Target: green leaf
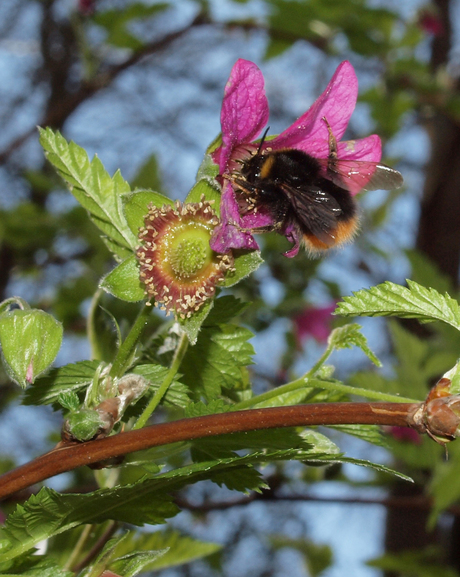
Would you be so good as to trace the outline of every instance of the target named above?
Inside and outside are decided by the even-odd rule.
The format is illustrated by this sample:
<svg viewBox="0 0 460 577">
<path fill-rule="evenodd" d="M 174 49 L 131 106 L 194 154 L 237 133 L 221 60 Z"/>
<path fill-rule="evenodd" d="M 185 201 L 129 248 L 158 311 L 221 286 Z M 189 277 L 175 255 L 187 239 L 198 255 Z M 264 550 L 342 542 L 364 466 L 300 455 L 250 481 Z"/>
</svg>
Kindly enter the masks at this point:
<svg viewBox="0 0 460 577">
<path fill-rule="evenodd" d="M 210 326 L 203 326 L 199 338 L 195 347 L 189 347 L 181 364 L 182 380 L 197 397 L 204 395 L 208 402 L 221 394 L 222 388 L 230 389 L 243 382 L 241 368 L 251 364 L 254 351 L 252 345 L 247 342 L 253 335 L 250 331 L 244 328 L 228 324 Z"/>
<path fill-rule="evenodd" d="M 139 273 L 140 273 L 137 259 L 133 254 L 118 265 L 102 279 L 99 286 L 108 293 L 124 301 L 131 302 L 138 302 L 145 299 L 145 294 L 144 285 L 140 282 Z"/>
<path fill-rule="evenodd" d="M 132 548 L 127 552 L 122 555 L 119 554 L 119 550 L 128 536 L 128 532 L 123 535 L 109 540 L 105 545 L 103 549 L 94 562 L 88 570 L 88 575 L 105 575 L 104 571 L 110 567 L 111 570 L 124 577 L 133 577 L 143 570 L 147 566 L 157 558 L 166 553 L 167 549 L 159 550 L 149 550 L 139 551 Z"/>
<path fill-rule="evenodd" d="M 113 568 L 119 575 L 123 575 L 123 577 L 134 577 L 151 565 L 154 560 L 163 555 L 168 551 L 165 549 L 163 550 L 141 551 L 133 551 L 129 553 L 122 558 L 113 560 Z"/>
<path fill-rule="evenodd" d="M 80 406 L 80 400 L 77 394 L 73 392 L 61 393 L 58 397 L 58 403 L 65 409 L 69 411 L 77 411 Z"/>
<path fill-rule="evenodd" d="M 57 368 L 51 370 L 47 376 L 41 378 L 31 387 L 27 388 L 22 402 L 26 405 L 31 405 L 50 404 L 58 402 L 58 397 L 63 394 L 79 391 L 87 387 L 92 381 L 95 373 L 101 361 L 94 360 L 92 361 L 83 361 Z"/>
<path fill-rule="evenodd" d="M 244 302 L 231 295 L 226 295 L 214 300 L 214 308 L 212 309 L 203 324 L 208 327 L 219 325 L 230 321 L 247 309 L 250 305 L 250 303 Z"/>
<path fill-rule="evenodd" d="M 346 297 L 339 303 L 335 313 L 344 316 L 397 316 L 403 318 L 417 318 L 422 322 L 443 321 L 460 331 L 460 311 L 458 302 L 451 298 L 448 294 L 442 295 L 433 289 L 423 287 L 412 281 L 407 280 L 408 288 L 396 284 L 388 281 L 379 285 L 353 293 L 353 296 Z"/>
<path fill-rule="evenodd" d="M 122 195 L 130 192 L 129 186 L 118 171 L 112 178 L 106 171 L 97 156 L 90 162 L 84 150 L 73 142 L 68 143 L 58 132 L 54 133 L 50 128 L 40 129 L 40 140 L 48 159 L 60 175 L 67 183 L 72 193 L 80 204 L 88 210 L 93 221 L 106 236 L 106 243 L 109 248 L 118 258 L 123 259 L 130 255 L 138 243 L 137 238 L 130 229 L 123 212 Z"/>
<path fill-rule="evenodd" d="M 190 562 L 192 561 L 214 553 L 221 549 L 221 545 L 199 541 L 190 537 L 182 535 L 175 531 L 167 530 L 169 531 L 160 531 L 150 534 L 130 532 L 125 540 L 117 545 L 116 550 L 117 557 L 127 554 L 131 551 L 161 551 L 162 555 L 151 561 L 145 568 L 151 571 L 156 571 Z M 119 566 L 115 563 L 111 568 L 115 571 Z"/>
<path fill-rule="evenodd" d="M 460 394 L 460 360 L 458 360 L 454 367 L 448 371 L 442 377 L 451 380 L 451 383 L 449 391 L 450 395 Z"/>
<path fill-rule="evenodd" d="M 144 485 L 144 490 L 139 490 L 143 483 L 132 486 L 120 487 L 113 489 L 102 489 L 91 494 L 79 495 L 61 495 L 51 489 L 43 488 L 38 494 L 34 495 L 23 505 L 18 505 L 15 512 L 9 516 L 1 534 L 9 540 L 10 546 L 6 552 L 0 552 L 0 572 L 2 562 L 7 562 L 33 548 L 38 542 L 82 524 L 102 522 L 111 519 L 136 525 L 164 523 L 166 518 L 173 516 L 179 511 L 163 488 L 163 492 L 156 495 Z"/>
<path fill-rule="evenodd" d="M 6 563 L 30 550 L 40 541 L 82 524 L 103 522 L 109 519 L 136 525 L 161 523 L 179 511 L 173 503 L 170 494 L 186 486 L 206 479 L 235 488 L 241 491 L 256 490 L 262 482 L 258 475 L 251 472 L 254 465 L 281 460 L 299 460 L 321 465 L 344 462 L 357 464 L 394 474 L 407 480 L 407 476 L 395 472 L 384 466 L 363 460 L 352 459 L 338 455 L 326 455 L 315 450 L 300 447 L 286 450 L 262 450 L 242 456 L 237 455 L 227 458 L 194 463 L 127 486 L 98 490 L 91 494 L 79 495 L 60 495 L 51 489 L 43 488 L 38 494 L 34 495 L 23 505 L 18 505 L 14 513 L 10 515 L 0 533 L 3 547 L 0 553 L 0 572 L 4 567 L 2 563 Z"/>
<path fill-rule="evenodd" d="M 159 167 L 156 155 L 152 153 L 144 162 L 138 170 L 133 179 L 131 179 L 131 186 L 136 191 L 142 189 L 155 191 L 162 194 L 164 190 Z"/>
<path fill-rule="evenodd" d="M 139 228 L 144 226 L 144 222 L 145 218 L 148 213 L 150 204 L 152 204 L 156 207 L 160 208 L 166 205 L 173 206 L 174 202 L 167 197 L 157 192 L 146 190 L 136 190 L 133 192 L 123 195 L 122 199 L 124 208 L 125 217 L 130 228 L 134 235 L 138 236 Z"/>
<path fill-rule="evenodd" d="M 63 326 L 56 319 L 43 311 L 35 309 L 21 310 L 17 309 L 0 315 L 0 341 L 5 369 L 10 377 L 24 388 L 29 384 L 34 382 L 37 377 L 48 369 L 53 362 L 61 346 L 63 334 Z"/>
<path fill-rule="evenodd" d="M 29 556 L 26 558 L 21 558 L 10 564 L 5 572 L 2 571 L 2 577 L 74 577 L 74 572 L 64 570 L 51 559 L 40 556 Z"/>
<path fill-rule="evenodd" d="M 184 417 L 189 418 L 220 413 L 229 412 L 233 407 L 221 399 L 214 399 L 208 404 L 206 404 L 201 401 L 194 403 L 190 403 L 186 406 Z"/>
<path fill-rule="evenodd" d="M 169 369 L 160 365 L 147 364 L 145 365 L 139 365 L 134 368 L 132 372 L 136 374 L 141 375 L 150 381 L 149 394 L 144 396 L 142 400 L 136 405 L 136 410 L 140 411 L 144 405 L 145 407 L 149 400 L 160 387 L 169 371 Z M 190 399 L 188 395 L 189 388 L 175 379 L 170 385 L 161 402 L 166 406 L 173 406 L 183 408 L 187 407 L 190 403 Z"/>
<path fill-rule="evenodd" d="M 355 346 L 359 347 L 368 357 L 374 364 L 380 367 L 382 364 L 369 347 L 365 336 L 360 332 L 362 327 L 360 325 L 353 323 L 334 329 L 331 333 L 328 339 L 328 343 L 338 350 L 347 348 L 351 348 Z"/>
<path fill-rule="evenodd" d="M 326 457 L 327 458 L 321 457 L 317 458 L 316 460 L 308 459 L 308 463 L 318 463 L 327 462 L 328 464 L 339 463 L 348 463 L 372 469 L 378 472 L 381 472 L 395 476 L 405 481 L 410 482 L 414 482 L 412 478 L 400 472 L 380 464 L 376 463 L 366 460 L 360 459 L 356 459 L 343 456 L 339 456 L 336 460 Z"/>
<path fill-rule="evenodd" d="M 460 463 L 457 453 L 456 457 L 446 462 L 437 463 L 429 489 L 429 492 L 433 499 L 433 507 L 430 515 L 429 524 L 433 529 L 440 513 L 458 500 L 460 496 Z"/>
</svg>

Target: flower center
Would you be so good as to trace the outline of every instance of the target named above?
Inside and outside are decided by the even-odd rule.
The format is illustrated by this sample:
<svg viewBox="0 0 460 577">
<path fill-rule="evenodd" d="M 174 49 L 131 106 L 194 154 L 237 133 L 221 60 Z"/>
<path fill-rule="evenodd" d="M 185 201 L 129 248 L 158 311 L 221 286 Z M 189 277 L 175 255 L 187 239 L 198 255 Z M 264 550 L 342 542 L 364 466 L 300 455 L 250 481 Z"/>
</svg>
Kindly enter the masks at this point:
<svg viewBox="0 0 460 577">
<path fill-rule="evenodd" d="M 214 296 L 216 286 L 224 280 L 226 272 L 232 268 L 233 260 L 231 253 L 222 255 L 211 250 L 209 243 L 214 227 L 218 224 L 218 220 L 209 202 L 203 199 L 198 203 L 182 204 L 178 202 L 173 207 L 166 205 L 160 208 L 151 205 L 145 219 L 145 226 L 139 230 L 139 239 L 141 243 L 137 250 L 140 269 L 140 278 L 145 286 L 145 293 L 148 298 L 154 298 L 155 305 L 184 318 L 189 317 L 201 307 L 206 300 Z"/>
<path fill-rule="evenodd" d="M 211 257 L 211 251 L 209 247 L 209 231 L 203 231 L 198 229 L 192 230 L 188 229 L 177 234 L 175 239 L 173 239 L 169 255 L 171 267 L 177 277 L 184 279 L 191 279 L 199 275 L 207 262 Z"/>
</svg>

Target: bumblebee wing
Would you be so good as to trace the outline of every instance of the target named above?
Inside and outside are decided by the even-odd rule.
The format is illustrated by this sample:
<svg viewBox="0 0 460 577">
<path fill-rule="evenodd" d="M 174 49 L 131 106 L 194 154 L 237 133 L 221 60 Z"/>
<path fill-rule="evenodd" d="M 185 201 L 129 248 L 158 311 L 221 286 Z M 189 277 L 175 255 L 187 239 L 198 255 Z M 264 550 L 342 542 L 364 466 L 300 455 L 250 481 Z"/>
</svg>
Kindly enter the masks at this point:
<svg viewBox="0 0 460 577">
<path fill-rule="evenodd" d="M 281 187 L 284 193 L 288 198 L 292 207 L 295 220 L 299 223 L 304 232 L 308 232 L 330 247 L 335 243 L 335 237 L 334 233 L 337 227 L 337 218 L 342 213 L 342 209 L 336 199 L 329 193 L 314 186 L 305 186 L 301 188 L 296 188 L 290 187 L 284 184 Z"/>
<path fill-rule="evenodd" d="M 342 160 L 318 159 L 321 166 L 323 176 L 333 182 L 338 186 L 354 194 L 362 191 L 381 190 L 390 190 L 400 188 L 403 183 L 403 176 L 397 171 L 384 164 L 364 161 Z"/>
</svg>

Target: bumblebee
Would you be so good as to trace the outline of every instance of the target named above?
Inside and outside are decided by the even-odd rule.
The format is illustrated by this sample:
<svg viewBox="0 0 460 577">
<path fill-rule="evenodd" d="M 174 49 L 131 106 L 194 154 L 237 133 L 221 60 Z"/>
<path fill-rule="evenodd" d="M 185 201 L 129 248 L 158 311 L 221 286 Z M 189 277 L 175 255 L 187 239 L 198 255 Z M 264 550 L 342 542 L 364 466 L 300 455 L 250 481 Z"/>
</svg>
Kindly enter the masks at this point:
<svg viewBox="0 0 460 577">
<path fill-rule="evenodd" d="M 262 209 L 268 212 L 273 222 L 270 226 L 249 229 L 252 233 L 275 231 L 282 233 L 294 227 L 302 238 L 307 249 L 316 252 L 340 245 L 352 239 L 358 227 L 359 215 L 356 203 L 351 193 L 363 190 L 392 189 L 399 188 L 403 182 L 402 175 L 397 171 L 381 163 L 351 160 L 340 160 L 337 156 L 337 142 L 327 121 L 324 117 L 329 133 L 329 154 L 327 159 L 318 159 L 300 150 L 294 149 L 271 150 L 268 146 L 262 150 L 263 138 L 258 150 L 253 156 L 242 162 L 241 169 L 228 177 L 236 190 L 242 192 L 245 205 L 243 212 L 255 211 Z"/>
</svg>

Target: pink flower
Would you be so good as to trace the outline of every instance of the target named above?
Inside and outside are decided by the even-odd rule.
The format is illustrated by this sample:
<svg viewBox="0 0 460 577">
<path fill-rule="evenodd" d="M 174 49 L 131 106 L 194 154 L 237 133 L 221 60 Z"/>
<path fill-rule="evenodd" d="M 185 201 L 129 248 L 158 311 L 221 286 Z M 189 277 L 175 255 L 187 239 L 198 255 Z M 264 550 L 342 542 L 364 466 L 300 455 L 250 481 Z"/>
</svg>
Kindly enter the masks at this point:
<svg viewBox="0 0 460 577">
<path fill-rule="evenodd" d="M 444 34 L 444 28 L 443 24 L 441 20 L 437 14 L 433 9 L 424 9 L 419 12 L 418 19 L 418 24 L 423 31 L 429 34 L 433 34 L 434 36 L 438 36 Z"/>
<path fill-rule="evenodd" d="M 299 347 L 304 340 L 310 337 L 314 338 L 319 342 L 326 342 L 331 331 L 332 314 L 336 307 L 336 303 L 323 307 L 309 307 L 293 318 L 295 329 L 297 343 Z"/>
<path fill-rule="evenodd" d="M 268 120 L 269 112 L 262 73 L 254 63 L 239 58 L 233 68 L 225 89 L 221 114 L 222 144 L 213 154 L 214 161 L 219 165 L 220 175 L 225 175 L 237 170 L 243 160 L 258 150 L 259 145 L 253 141 L 260 135 Z M 275 151 L 282 149 L 297 149 L 319 159 L 327 159 L 329 152 L 329 133 L 325 117 L 335 138 L 339 141 L 344 134 L 355 106 L 358 92 L 358 83 L 353 67 L 348 61 L 343 61 L 339 66 L 325 90 L 312 106 L 288 128 L 275 138 L 264 143 L 261 150 L 267 147 Z M 221 224 L 215 229 L 210 245 L 215 252 L 227 252 L 232 248 L 257 249 L 258 245 L 249 229 L 270 226 L 273 222 L 273 217 L 262 209 L 241 215 L 231 182 L 224 178 L 221 202 Z M 381 157 L 381 142 L 377 134 L 355 141 L 338 142 L 338 158 L 344 160 L 379 162 Z M 294 257 L 299 250 L 300 242 L 298 231 L 287 226 L 284 235 L 295 245 L 285 256 Z M 349 191 L 355 195 L 364 185 L 357 185 Z"/>
<path fill-rule="evenodd" d="M 78 0 L 78 10 L 85 16 L 89 16 L 93 14 L 95 10 L 95 4 L 96 0 Z"/>
</svg>

